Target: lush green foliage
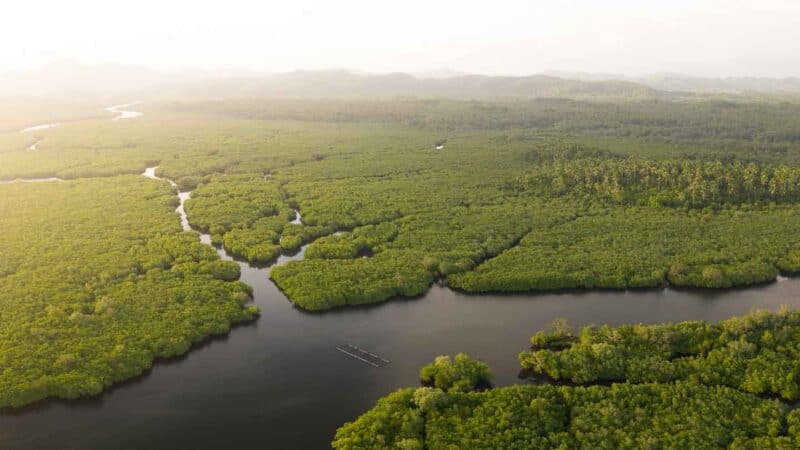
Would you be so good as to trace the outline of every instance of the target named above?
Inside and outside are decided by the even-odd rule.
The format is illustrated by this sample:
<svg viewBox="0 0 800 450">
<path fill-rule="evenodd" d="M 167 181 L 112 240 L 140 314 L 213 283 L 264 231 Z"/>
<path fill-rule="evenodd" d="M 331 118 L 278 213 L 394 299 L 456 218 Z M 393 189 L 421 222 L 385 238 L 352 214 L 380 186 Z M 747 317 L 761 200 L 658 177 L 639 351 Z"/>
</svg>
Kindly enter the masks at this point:
<svg viewBox="0 0 800 450">
<path fill-rule="evenodd" d="M 189 218 L 194 228 L 213 234 L 222 234 L 236 228 L 253 228 L 260 219 L 279 215 L 281 226 L 290 219 L 286 214 L 293 214 L 283 200 L 276 184 L 265 180 L 261 177 L 244 175 L 213 176 L 209 181 L 193 191 L 185 206 Z"/>
<path fill-rule="evenodd" d="M 427 254 L 421 264 L 437 276 L 446 277 L 452 287 L 474 292 L 578 288 L 621 288 L 672 285 L 721 288 L 773 280 L 779 271 L 794 272 L 798 270 L 797 238 L 792 232 L 798 221 L 793 180 L 796 169 L 784 165 L 698 160 L 646 160 L 556 140 L 505 143 L 494 153 L 491 166 L 484 163 L 485 149 L 473 147 L 481 138 L 470 142 L 449 138 L 446 152 L 406 152 L 402 158 L 382 151 L 328 158 L 276 171 L 290 200 L 300 205 L 306 223 L 353 229 L 353 233 L 326 239 L 309 246 L 309 259 L 342 259 L 400 249 L 414 249 Z M 386 236 L 368 243 L 358 235 L 365 223 L 385 227 Z M 315 271 L 322 267 L 318 261 L 306 267 Z M 788 203 L 780 206 L 765 203 L 772 200 Z M 566 172 L 574 178 L 568 183 L 563 181 Z M 557 179 L 565 187 L 552 188 Z M 312 282 L 305 290 L 319 290 Z M 607 186 L 621 186 L 617 192 Z"/>
<path fill-rule="evenodd" d="M 688 322 L 676 324 L 585 327 L 576 335 L 564 321 L 557 321 L 549 331 L 541 331 L 531 338 L 532 350 L 519 355 L 522 367 L 537 377 L 542 384 L 505 387 L 479 391 L 472 390 L 474 374 L 486 367 L 458 370 L 448 357 L 440 357 L 421 371 L 423 382 L 436 387 L 403 389 L 379 401 L 377 407 L 337 430 L 333 448 L 599 448 L 603 449 L 674 448 L 787 449 L 800 447 L 800 410 L 770 397 L 796 400 L 800 395 L 800 354 L 800 311 L 785 311 L 775 314 L 760 312 L 718 323 Z M 559 385 L 564 381 L 592 386 Z M 465 365 L 475 363 L 460 355 Z"/>
<path fill-rule="evenodd" d="M 187 215 L 193 227 L 212 235 L 212 242 L 219 243 L 231 254 L 245 259 L 253 263 L 266 263 L 277 257 L 281 250 L 280 241 L 282 231 L 295 214 L 285 202 L 276 184 L 260 176 L 238 175 L 212 176 L 207 183 L 194 190 L 185 204 Z"/>
<path fill-rule="evenodd" d="M 299 261 L 291 261 L 284 265 L 272 268 L 270 275 L 292 300 L 301 307 L 308 310 L 322 310 L 345 305 L 356 305 L 381 301 L 397 296 L 415 296 L 424 293 L 433 281 L 433 274 L 421 265 L 423 255 L 415 252 L 386 252 L 370 258 L 342 259 L 310 259 Z"/>
<path fill-rule="evenodd" d="M 619 202 L 658 206 L 681 206 L 702 207 L 727 203 L 794 202 L 800 199 L 800 168 L 794 166 L 739 162 L 725 163 L 718 161 L 680 160 L 651 161 L 632 158 L 606 158 L 560 159 L 539 166 L 529 174 L 516 180 L 516 187 L 523 190 L 533 190 L 553 195 L 574 194 L 595 196 Z"/>
<path fill-rule="evenodd" d="M 194 191 L 186 206 L 192 226 L 211 233 L 213 243 L 250 262 L 263 264 L 316 239 L 307 249 L 306 258 L 274 272 L 273 279 L 300 306 L 312 309 L 381 301 L 398 294 L 417 295 L 431 279 L 444 278 L 453 287 L 472 292 L 583 288 L 623 288 L 671 285 L 719 288 L 763 282 L 800 268 L 800 237 L 791 231 L 797 227 L 798 145 L 794 104 L 736 103 L 705 100 L 603 103 L 553 99 L 539 102 L 467 102 L 444 100 L 249 102 L 159 105 L 135 122 L 81 122 L 49 131 L 41 150 L 24 153 L 17 138 L 0 139 L 0 178 L 55 175 L 66 178 L 140 172 L 146 166 L 159 165 L 159 173 Z M 288 224 L 296 207 L 303 214 L 303 224 Z M 266 121 L 277 118 L 303 120 L 299 122 Z M 323 293 L 334 285 L 334 294 Z"/>
<path fill-rule="evenodd" d="M 271 276 L 290 298 L 303 308 L 312 309 L 370 302 L 382 301 L 396 295 L 417 295 L 423 293 L 435 277 L 471 269 L 481 261 L 497 254 L 521 238 L 528 229 L 526 222 L 533 205 L 522 204 L 509 211 L 497 206 L 467 208 L 461 207 L 449 209 L 447 214 L 433 212 L 407 216 L 394 221 L 359 227 L 350 232 L 319 239 L 307 247 L 304 260 L 294 261 L 272 270 Z"/>
<path fill-rule="evenodd" d="M 337 432 L 333 447 L 337 449 L 388 449 L 393 448 L 407 450 L 424 449 L 423 438 L 425 426 L 425 421 L 420 411 L 413 402 L 414 389 L 402 389 L 378 401 L 376 407 L 353 423 L 345 425 Z"/>
<path fill-rule="evenodd" d="M 361 253 L 369 248 L 364 241 L 359 239 L 354 239 L 349 236 L 334 235 L 332 236 L 324 237 L 317 240 L 307 248 L 304 257 L 310 259 L 314 259 L 318 258 L 325 259 L 352 259 L 357 257 Z"/>
<path fill-rule="evenodd" d="M 704 151 L 731 152 L 767 159 L 796 158 L 800 152 L 800 106 L 795 102 L 770 103 L 697 98 L 690 101 L 586 101 L 538 98 L 534 100 L 486 101 L 463 101 L 447 99 L 327 100 L 284 100 L 250 100 L 176 105 L 171 108 L 182 112 L 192 111 L 221 112 L 230 117 L 287 120 L 396 123 L 411 127 L 436 130 L 487 129 L 527 130 L 508 134 L 511 139 L 524 138 L 529 130 L 554 132 L 561 134 L 626 137 L 649 141 L 703 147 Z"/>
<path fill-rule="evenodd" d="M 459 352 L 454 359 L 444 355 L 436 358 L 434 362 L 422 368 L 420 372 L 421 383 L 426 386 L 431 386 L 447 392 L 468 392 L 480 387 L 488 387 L 491 380 L 491 373 L 488 366 L 483 362 L 471 359 L 468 355 Z"/>
<path fill-rule="evenodd" d="M 180 233 L 174 194 L 166 184 L 131 176 L 151 166 L 193 194 L 185 205 L 191 223 L 236 256 L 261 264 L 310 242 L 303 259 L 272 269 L 270 276 L 297 306 L 314 311 L 422 294 L 438 276 L 457 288 L 474 292 L 578 288 L 621 288 L 671 285 L 722 288 L 772 280 L 780 272 L 800 272 L 799 107 L 795 104 L 696 101 L 588 102 L 561 100 L 477 102 L 411 99 L 387 101 L 243 102 L 167 105 L 131 122 L 89 121 L 73 123 L 36 135 L 0 135 L 0 179 L 56 176 L 74 181 L 48 185 L 12 184 L 0 188 L 0 406 L 21 405 L 48 397 L 70 398 L 97 393 L 112 383 L 142 373 L 156 359 L 184 353 L 195 343 L 256 315 L 235 264 L 223 262 L 192 233 Z M 564 324 L 532 338 L 533 349 L 521 355 L 522 365 L 536 375 L 569 383 L 622 382 L 611 386 L 521 386 L 475 391 L 489 380 L 489 368 L 464 356 L 438 359 L 419 373 L 427 388 L 400 390 L 336 434 L 335 448 L 754 448 L 799 446 L 800 412 L 787 413 L 784 404 L 755 395 L 800 398 L 799 313 L 757 315 L 721 323 L 587 328 L 574 336 Z M 24 149 L 39 137 L 45 138 L 35 153 Z M 295 208 L 303 214 L 303 224 L 290 224 Z"/>
<path fill-rule="evenodd" d="M 199 243 L 196 234 L 182 232 L 175 210 L 177 199 L 168 185 L 136 176 L 54 183 L 18 183 L 0 186 L 0 319 L 0 406 L 18 406 L 49 397 L 71 398 L 98 393 L 113 383 L 138 375 L 149 368 L 154 360 L 186 353 L 191 345 L 210 335 L 225 334 L 233 323 L 249 320 L 257 313 L 255 307 L 243 305 L 250 297 L 250 288 L 238 282 L 240 268 L 234 263 L 220 261 L 213 249 Z"/>
<path fill-rule="evenodd" d="M 560 348 L 543 348 L 542 343 L 552 341 L 550 333 L 540 333 L 533 337 L 534 349 L 520 354 L 521 365 L 535 373 L 557 380 L 566 380 L 580 384 L 602 381 L 623 381 L 635 383 L 687 380 L 704 384 L 729 386 L 749 393 L 774 395 L 793 400 L 800 398 L 800 312 L 791 311 L 778 314 L 758 313 L 713 324 L 702 322 L 688 322 L 671 325 L 630 325 L 615 327 L 586 327 L 566 345 Z M 563 331 L 556 338 L 563 340 Z"/>
<path fill-rule="evenodd" d="M 33 135 L 18 133 L 4 134 L 0 140 L 2 159 L 0 166 L 0 180 L 22 177 L 57 177 L 64 178 L 93 177 L 140 173 L 147 167 L 159 165 L 159 175 L 174 180 L 185 190 L 205 181 L 209 175 L 222 173 L 264 175 L 277 168 L 334 155 L 366 151 L 372 148 L 397 149 L 421 146 L 436 139 L 434 133 L 374 125 L 317 123 L 312 126 L 305 123 L 277 122 L 268 123 L 255 121 L 191 115 L 155 114 L 149 112 L 143 116 L 131 121 L 88 120 L 71 123 Z M 24 151 L 33 141 L 31 136 L 45 137 L 37 152 Z"/>
<path fill-rule="evenodd" d="M 376 448 L 433 449 L 467 448 L 472 449 L 586 448 L 609 449 L 666 448 L 764 448 L 756 446 L 769 442 L 780 442 L 792 446 L 800 444 L 796 428 L 789 427 L 789 435 L 781 435 L 786 409 L 775 400 L 766 400 L 725 387 L 707 387 L 685 383 L 636 385 L 620 384 L 609 387 L 514 386 L 479 392 L 445 392 L 432 388 L 403 389 L 379 401 L 376 407 L 337 431 L 333 446 L 337 449 L 372 449 Z M 789 413 L 790 423 L 797 423 L 796 413 Z"/>
<path fill-rule="evenodd" d="M 638 207 L 611 207 L 587 214 L 554 227 L 534 223 L 534 229 L 520 241 L 519 245 L 480 265 L 473 271 L 453 275 L 448 278 L 451 286 L 470 291 L 516 291 L 569 288 L 610 288 L 651 287 L 669 285 L 721 288 L 773 280 L 780 270 L 794 272 L 798 270 L 798 245 L 793 230 L 800 225 L 800 209 L 794 205 L 788 207 L 726 209 L 715 212 L 694 210 L 689 211 Z"/>
</svg>

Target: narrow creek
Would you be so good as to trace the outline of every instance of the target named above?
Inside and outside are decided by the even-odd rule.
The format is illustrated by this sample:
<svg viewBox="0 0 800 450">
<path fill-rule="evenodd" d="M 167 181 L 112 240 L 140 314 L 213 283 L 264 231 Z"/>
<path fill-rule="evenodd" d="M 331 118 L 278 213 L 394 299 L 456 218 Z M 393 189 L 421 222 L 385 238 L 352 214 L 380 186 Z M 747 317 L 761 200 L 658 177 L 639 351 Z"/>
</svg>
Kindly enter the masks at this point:
<svg viewBox="0 0 800 450">
<path fill-rule="evenodd" d="M 61 125 L 62 124 L 55 122 L 57 123 L 51 123 L 41 124 L 24 128 L 20 130 L 20 133 L 25 133 L 44 130 L 57 127 Z"/>
<path fill-rule="evenodd" d="M 198 233 L 200 241 L 215 248 L 222 259 L 228 261 L 236 261 L 240 266 L 241 270 L 262 271 L 268 277 L 268 269 L 273 266 L 282 264 L 291 260 L 295 260 L 302 259 L 306 248 L 309 244 L 302 245 L 297 251 L 290 254 L 282 254 L 272 263 L 265 268 L 260 268 L 251 266 L 247 263 L 229 255 L 225 249 L 221 247 L 213 247 L 210 235 L 193 229 L 190 224 L 185 209 L 185 203 L 191 196 L 191 191 L 178 192 L 179 205 L 176 211 L 179 215 L 182 228 L 185 231 L 194 231 Z M 177 190 L 178 186 L 174 181 L 156 176 L 157 165 L 156 167 L 147 168 L 142 175 L 151 179 L 166 181 Z M 302 224 L 300 212 L 294 209 L 295 214 L 295 218 L 288 223 L 295 224 Z"/>
<path fill-rule="evenodd" d="M 116 114 L 111 120 L 116 121 L 126 119 L 130 119 L 142 116 L 143 112 L 134 111 L 123 109 L 139 104 L 139 102 L 133 102 L 104 108 L 107 111 Z M 61 126 L 61 122 L 56 122 L 52 123 L 48 123 L 31 126 L 19 130 L 20 133 L 28 133 L 36 131 L 41 131 Z M 31 144 L 24 149 L 27 151 L 36 151 L 43 140 L 42 138 L 38 138 Z"/>
<path fill-rule="evenodd" d="M 31 183 L 54 182 L 61 182 L 65 180 L 55 177 L 47 177 L 45 178 L 19 178 L 12 180 L 0 180 L 0 184 L 25 183 Z"/>
<path fill-rule="evenodd" d="M 134 111 L 123 109 L 139 104 L 139 102 L 132 102 L 124 104 L 117 105 L 106 108 L 106 112 L 107 111 L 117 114 L 118 115 L 111 119 L 114 121 L 139 117 L 144 114 L 141 112 Z"/>
<path fill-rule="evenodd" d="M 790 278 L 766 285 L 727 291 L 679 291 L 666 289 L 634 291 L 596 291 L 503 295 L 466 295 L 435 284 L 426 294 L 414 299 L 397 299 L 378 305 L 340 309 L 324 313 L 307 313 L 294 307 L 269 279 L 268 268 L 257 268 L 239 261 L 242 281 L 253 287 L 255 304 L 262 310 L 258 320 L 236 328 L 223 338 L 211 340 L 183 357 L 155 364 L 151 373 L 114 387 L 101 396 L 73 401 L 52 401 L 0 417 L 0 448 L 106 449 L 175 448 L 211 449 L 243 446 L 269 448 L 328 448 L 336 428 L 370 408 L 377 399 L 401 387 L 417 385 L 419 369 L 438 355 L 465 352 L 490 364 L 496 385 L 519 383 L 517 353 L 525 349 L 530 336 L 557 318 L 566 318 L 571 325 L 673 322 L 685 320 L 716 321 L 744 314 L 755 308 L 775 310 L 781 305 L 800 307 L 800 279 Z M 375 369 L 336 350 L 341 344 L 352 344 L 391 360 L 389 365 Z M 191 229 L 182 206 L 191 193 L 182 192 L 178 212 L 184 229 Z M 276 264 L 303 257 L 301 253 L 281 256 Z M 156 179 L 155 168 L 149 168 L 144 175 Z M 234 260 L 223 250 L 217 249 L 223 259 Z M 210 243 L 210 236 L 200 234 L 201 241 Z"/>
</svg>

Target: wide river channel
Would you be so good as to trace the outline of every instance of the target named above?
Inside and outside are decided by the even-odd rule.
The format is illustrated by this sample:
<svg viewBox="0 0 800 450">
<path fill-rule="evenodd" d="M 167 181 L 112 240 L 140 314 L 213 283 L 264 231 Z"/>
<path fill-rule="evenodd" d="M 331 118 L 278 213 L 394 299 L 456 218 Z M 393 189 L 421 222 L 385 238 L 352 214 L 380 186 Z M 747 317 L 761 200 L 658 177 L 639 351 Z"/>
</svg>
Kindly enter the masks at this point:
<svg viewBox="0 0 800 450">
<path fill-rule="evenodd" d="M 728 291 L 678 291 L 669 289 L 641 291 L 598 291 L 511 295 L 466 295 L 435 285 L 421 298 L 393 300 L 376 306 L 335 310 L 327 313 L 307 313 L 295 308 L 268 278 L 268 268 L 254 268 L 242 262 L 242 280 L 254 288 L 254 301 L 262 310 L 259 320 L 233 329 L 226 337 L 208 341 L 181 358 L 158 362 L 148 374 L 117 386 L 98 397 L 74 401 L 52 401 L 0 415 L 0 448 L 119 449 L 168 448 L 223 448 L 304 449 L 328 448 L 337 427 L 370 408 L 377 399 L 398 388 L 417 385 L 418 369 L 438 355 L 463 351 L 490 364 L 498 386 L 519 383 L 517 353 L 525 349 L 529 336 L 556 318 L 566 318 L 572 325 L 670 322 L 685 320 L 715 321 L 746 313 L 755 308 L 777 309 L 781 305 L 800 306 L 800 279 L 784 279 L 767 285 Z M 351 343 L 392 361 L 387 366 L 375 368 L 335 350 L 337 345 Z"/>
</svg>

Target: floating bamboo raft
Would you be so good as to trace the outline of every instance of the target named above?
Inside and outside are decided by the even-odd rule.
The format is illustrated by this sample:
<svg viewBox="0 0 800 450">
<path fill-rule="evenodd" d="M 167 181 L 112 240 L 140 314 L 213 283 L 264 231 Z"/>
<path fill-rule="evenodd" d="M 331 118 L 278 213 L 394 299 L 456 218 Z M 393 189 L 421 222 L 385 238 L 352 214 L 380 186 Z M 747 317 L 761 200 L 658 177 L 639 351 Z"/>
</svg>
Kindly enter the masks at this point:
<svg viewBox="0 0 800 450">
<path fill-rule="evenodd" d="M 372 353 L 366 351 L 358 347 L 351 344 L 344 344 L 346 345 L 337 346 L 336 349 L 345 354 L 375 367 L 382 367 L 390 363 L 390 361 Z"/>
</svg>

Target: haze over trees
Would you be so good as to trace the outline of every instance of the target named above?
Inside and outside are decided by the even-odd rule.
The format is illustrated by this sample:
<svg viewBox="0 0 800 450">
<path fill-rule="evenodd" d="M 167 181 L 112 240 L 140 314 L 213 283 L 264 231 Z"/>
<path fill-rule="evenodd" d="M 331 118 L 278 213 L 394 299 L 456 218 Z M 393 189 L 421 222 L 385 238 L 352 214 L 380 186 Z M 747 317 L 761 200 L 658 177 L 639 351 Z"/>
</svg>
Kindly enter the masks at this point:
<svg viewBox="0 0 800 450">
<path fill-rule="evenodd" d="M 112 2 L 5 1 L 0 43 L 0 448 L 229 448 L 429 450 L 551 449 L 566 450 L 800 449 L 800 308 L 800 294 L 800 159 L 800 2 L 790 0 L 614 1 L 388 2 L 340 1 Z"/>
<path fill-rule="evenodd" d="M 271 277 L 298 306 L 311 310 L 383 301 L 396 296 L 419 296 L 437 278 L 460 290 L 474 292 L 585 288 L 631 288 L 669 285 L 720 288 L 764 282 L 798 269 L 798 243 L 792 225 L 797 219 L 798 156 L 800 147 L 795 103 L 758 102 L 739 97 L 732 99 L 582 100 L 300 99 L 157 102 L 145 107 L 146 115 L 131 122 L 80 122 L 47 131 L 35 152 L 25 152 L 18 138 L 0 141 L 4 162 L 0 167 L 0 178 L 57 176 L 65 179 L 139 173 L 147 166 L 158 165 L 158 174 L 176 181 L 181 189 L 195 191 L 185 206 L 193 227 L 211 234 L 213 242 L 239 258 L 265 265 L 309 242 L 306 258 L 272 270 Z M 289 224 L 295 209 L 301 211 L 303 224 Z M 434 143 L 447 140 L 444 150 L 435 150 Z"/>
<path fill-rule="evenodd" d="M 84 396 L 148 369 L 154 359 L 185 353 L 193 343 L 256 316 L 235 264 L 220 262 L 215 252 L 178 227 L 175 192 L 165 183 L 138 176 L 148 166 L 192 194 L 185 206 L 190 224 L 232 255 L 262 266 L 307 244 L 303 258 L 271 269 L 269 276 L 298 308 L 317 311 L 422 295 L 435 281 L 468 292 L 680 286 L 717 289 L 765 282 L 800 270 L 800 191 L 800 116 L 797 104 L 734 96 L 724 98 L 660 93 L 627 84 L 566 83 L 537 78 L 528 82 L 554 89 L 543 98 L 341 98 L 337 99 L 233 97 L 207 100 L 152 101 L 141 105 L 146 114 L 134 121 L 77 120 L 30 135 L 14 132 L 0 135 L 0 180 L 57 176 L 66 181 L 50 184 L 16 183 L 0 185 L 5 238 L 0 238 L 0 277 L 5 315 L 0 316 L 7 334 L 2 405 L 20 405 L 43 398 Z M 770 373 L 792 373 L 791 337 L 781 332 L 751 346 L 722 332 L 714 349 L 673 360 L 639 342 L 608 350 L 615 357 L 595 366 L 597 345 L 576 341 L 558 352 L 542 348 L 525 359 L 526 368 L 571 381 L 703 381 L 689 389 L 701 396 L 720 386 L 742 392 L 797 397 L 791 378 L 770 378 Z M 425 382 L 449 391 L 485 385 L 487 372 L 457 359 L 438 362 Z M 741 358 L 725 374 L 714 372 L 732 358 Z M 497 79 L 489 83 L 513 87 L 513 80 Z M 470 373 L 469 382 L 457 381 L 462 370 Z M 38 142 L 36 152 L 26 151 L 33 138 Z M 472 78 L 458 89 L 475 89 Z M 732 443 L 739 435 L 718 438 Z"/>
</svg>

